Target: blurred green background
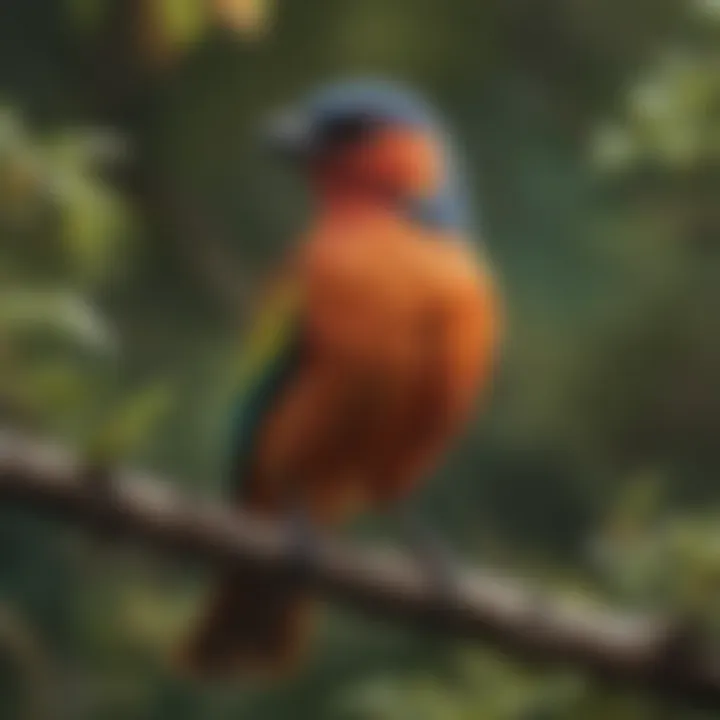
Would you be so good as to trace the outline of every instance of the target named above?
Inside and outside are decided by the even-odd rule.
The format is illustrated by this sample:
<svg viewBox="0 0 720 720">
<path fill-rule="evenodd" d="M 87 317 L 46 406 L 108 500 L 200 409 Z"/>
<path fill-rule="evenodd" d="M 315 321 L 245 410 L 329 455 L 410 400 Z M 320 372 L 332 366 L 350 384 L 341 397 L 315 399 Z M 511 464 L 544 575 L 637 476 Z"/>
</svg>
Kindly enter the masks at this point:
<svg viewBox="0 0 720 720">
<path fill-rule="evenodd" d="M 418 506 L 464 559 L 529 575 L 559 592 L 581 592 L 629 608 L 675 608 L 696 615 L 711 633 L 720 618 L 720 539 L 717 483 L 720 470 L 720 4 L 715 0 L 67 0 L 6 0 L 0 4 L 0 421 L 57 435 L 71 445 L 168 474 L 189 493 L 222 494 L 228 412 L 244 324 L 258 286 L 304 219 L 303 188 L 260 154 L 252 136 L 265 114 L 314 84 L 349 74 L 383 75 L 408 82 L 430 97 L 446 115 L 473 178 L 475 212 L 507 297 L 509 331 L 492 403 L 418 499 Z M 329 609 L 309 665 L 297 679 L 273 688 L 199 686 L 173 676 L 166 657 L 186 625 L 204 578 L 190 570 L 3 509 L 0 519 L 0 718 L 121 719 L 535 720 L 695 718 L 693 710 L 601 687 L 571 671 L 522 667 L 483 648 L 437 644 L 399 627 Z M 388 522 L 372 518 L 358 530 L 374 537 L 394 534 Z"/>
</svg>

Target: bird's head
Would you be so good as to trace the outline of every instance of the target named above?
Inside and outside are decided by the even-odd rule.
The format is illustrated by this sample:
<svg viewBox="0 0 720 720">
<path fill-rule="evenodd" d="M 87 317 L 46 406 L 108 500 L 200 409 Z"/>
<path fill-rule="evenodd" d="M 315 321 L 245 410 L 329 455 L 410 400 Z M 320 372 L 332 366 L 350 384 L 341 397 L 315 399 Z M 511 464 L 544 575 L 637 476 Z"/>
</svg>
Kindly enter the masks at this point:
<svg viewBox="0 0 720 720">
<path fill-rule="evenodd" d="M 322 88 L 304 101 L 274 117 L 267 130 L 270 148 L 301 166 L 306 172 L 323 200 L 354 197 L 387 203 L 426 224 L 458 228 L 464 224 L 455 171 L 451 167 L 451 160 L 446 137 L 429 106 L 410 92 L 389 83 L 373 81 L 351 81 Z"/>
</svg>

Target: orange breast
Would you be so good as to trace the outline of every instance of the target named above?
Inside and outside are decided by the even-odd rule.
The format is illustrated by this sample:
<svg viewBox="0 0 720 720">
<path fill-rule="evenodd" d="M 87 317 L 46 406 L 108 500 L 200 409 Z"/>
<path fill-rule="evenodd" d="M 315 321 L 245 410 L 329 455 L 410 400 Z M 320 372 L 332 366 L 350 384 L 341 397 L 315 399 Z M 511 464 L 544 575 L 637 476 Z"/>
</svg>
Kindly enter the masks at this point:
<svg viewBox="0 0 720 720">
<path fill-rule="evenodd" d="M 347 367 L 368 370 L 386 363 L 411 362 L 427 311 L 429 289 L 419 270 L 418 247 L 393 223 L 374 220 L 363 227 L 356 226 L 343 232 L 338 229 L 318 237 L 308 249 L 309 327 L 310 341 L 320 354 Z"/>
<path fill-rule="evenodd" d="M 496 342 L 494 295 L 479 263 L 462 247 L 421 235 L 391 217 L 379 215 L 347 226 L 325 225 L 307 244 L 301 264 L 307 290 L 307 333 L 308 353 L 304 370 L 269 419 L 261 445 L 259 470 L 264 476 L 289 478 L 318 509 L 315 516 L 332 517 L 359 498 L 372 503 L 406 492 L 438 460 L 449 442 L 463 425 L 487 377 Z"/>
</svg>

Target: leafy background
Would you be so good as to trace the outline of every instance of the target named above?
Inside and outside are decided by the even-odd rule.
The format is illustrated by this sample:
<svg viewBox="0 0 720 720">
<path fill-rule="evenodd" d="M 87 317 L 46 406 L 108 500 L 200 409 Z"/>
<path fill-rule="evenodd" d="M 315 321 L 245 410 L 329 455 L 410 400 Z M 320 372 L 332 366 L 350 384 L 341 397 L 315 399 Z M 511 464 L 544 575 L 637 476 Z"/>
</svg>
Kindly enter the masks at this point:
<svg viewBox="0 0 720 720">
<path fill-rule="evenodd" d="M 61 437 L 85 451 L 167 472 L 188 492 L 221 495 L 227 412 L 245 322 L 257 288 L 304 218 L 303 190 L 259 153 L 252 135 L 267 112 L 318 82 L 356 73 L 401 78 L 427 94 L 446 113 L 474 179 L 474 208 L 505 292 L 509 318 L 508 340 L 490 411 L 478 420 L 416 502 L 463 559 L 502 566 L 565 593 L 612 601 L 626 608 L 679 608 L 716 629 L 720 583 L 717 483 L 720 466 L 720 330 L 717 311 L 720 292 L 720 5 L 714 0 L 184 0 L 22 0 L 0 7 L 0 419 Z M 4 509 L 0 523 L 0 715 L 4 718 L 280 719 L 399 720 L 627 718 L 700 718 L 693 710 L 597 686 L 573 671 L 522 667 L 488 650 L 427 640 L 401 628 L 330 609 L 311 661 L 297 679 L 272 689 L 199 685 L 174 675 L 166 658 L 186 625 L 205 577 L 108 541 L 90 541 L 56 526 Z M 393 536 L 392 524 L 378 517 L 361 526 L 366 534 Z"/>
</svg>

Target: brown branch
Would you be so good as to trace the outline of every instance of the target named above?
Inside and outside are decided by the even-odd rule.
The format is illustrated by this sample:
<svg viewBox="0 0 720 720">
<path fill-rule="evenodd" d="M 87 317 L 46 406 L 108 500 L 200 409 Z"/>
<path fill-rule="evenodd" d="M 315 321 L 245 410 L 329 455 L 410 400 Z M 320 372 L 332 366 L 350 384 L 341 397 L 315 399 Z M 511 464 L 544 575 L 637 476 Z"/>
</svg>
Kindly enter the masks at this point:
<svg viewBox="0 0 720 720">
<path fill-rule="evenodd" d="M 0 432 L 0 501 L 52 515 L 84 528 L 140 541 L 151 547 L 216 566 L 255 566 L 306 583 L 314 590 L 357 609 L 464 640 L 489 641 L 515 655 L 529 659 L 573 665 L 600 678 L 653 691 L 661 695 L 681 696 L 698 703 L 720 707 L 720 664 L 717 658 L 701 651 L 698 643 L 679 643 L 681 625 L 667 618 L 626 615 L 559 598 L 545 597 L 520 583 L 491 573 L 461 572 L 453 598 L 437 593 L 421 564 L 406 555 L 389 549 L 359 550 L 327 537 L 320 540 L 314 562 L 300 567 L 283 528 L 209 504 L 183 498 L 166 484 L 139 473 L 117 471 L 111 502 L 88 489 L 82 480 L 81 465 L 71 452 L 9 432 Z"/>
</svg>

